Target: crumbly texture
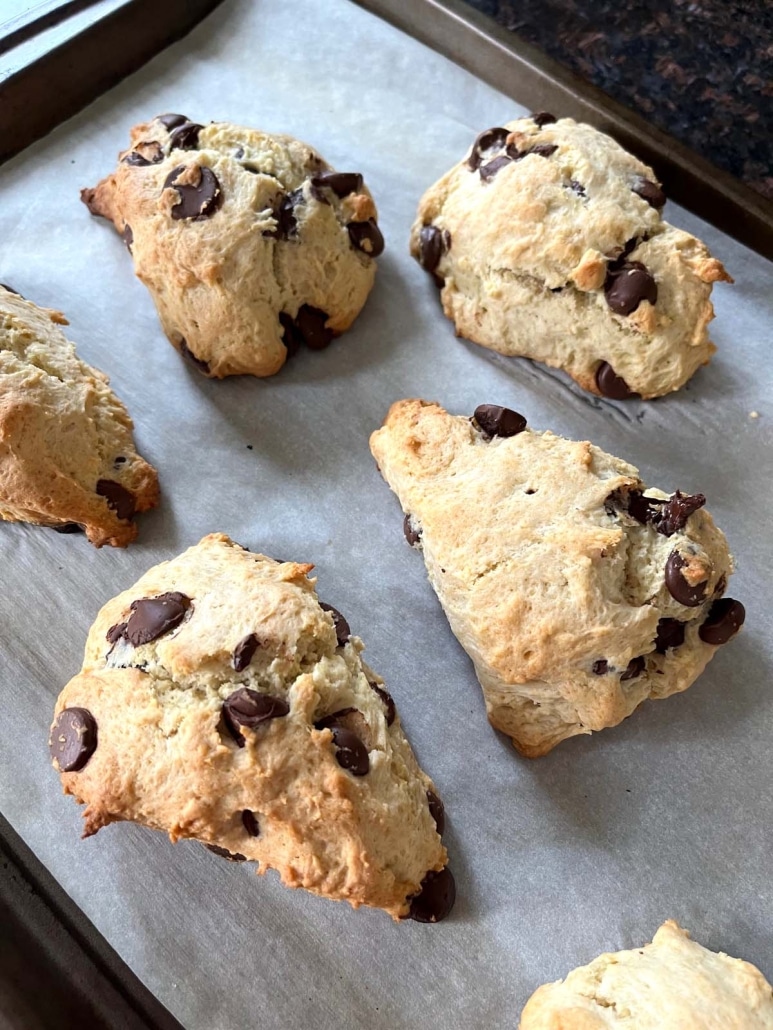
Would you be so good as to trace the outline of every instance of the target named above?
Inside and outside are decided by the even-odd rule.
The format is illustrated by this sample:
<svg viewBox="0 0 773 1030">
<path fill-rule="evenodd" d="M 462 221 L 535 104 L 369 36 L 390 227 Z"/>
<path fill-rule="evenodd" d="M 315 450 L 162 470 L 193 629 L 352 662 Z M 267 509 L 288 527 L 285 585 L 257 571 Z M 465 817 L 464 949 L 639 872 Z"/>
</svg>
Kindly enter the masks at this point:
<svg viewBox="0 0 773 1030">
<path fill-rule="evenodd" d="M 7 521 L 28 522 L 51 527 L 83 528 L 93 545 L 125 546 L 137 536 L 137 527 L 130 515 L 156 506 L 159 492 L 156 470 L 136 453 L 132 434 L 133 424 L 125 407 L 110 390 L 107 376 L 78 359 L 74 346 L 59 327 L 68 323 L 61 313 L 40 307 L 0 286 L 0 518 Z"/>
<path fill-rule="evenodd" d="M 638 949 L 602 955 L 588 965 L 572 971 L 565 980 L 541 986 L 529 1000 L 521 1016 L 520 1030 L 773 1030 L 773 990 L 759 970 L 748 962 L 710 951 L 690 939 L 688 933 L 672 920 L 668 920 L 658 930 L 652 942 Z"/>
<path fill-rule="evenodd" d="M 436 404 L 408 399 L 392 406 L 383 428 L 371 435 L 371 449 L 384 479 L 396 493 L 418 537 L 430 579 L 457 638 L 473 660 L 492 726 L 510 735 L 516 747 L 529 758 L 544 755 L 563 739 L 617 725 L 647 698 L 662 698 L 690 687 L 716 650 L 699 638 L 699 629 L 733 569 L 725 538 L 702 507 L 689 517 L 683 528 L 667 537 L 627 513 L 629 499 L 644 488 L 634 467 L 586 442 L 568 441 L 549 432 L 526 430 L 508 438 L 488 438 L 470 418 L 452 416 Z M 684 586 L 705 583 L 705 602 L 691 608 L 674 599 L 664 581 L 665 566 L 675 551 L 684 562 Z M 654 647 L 661 619 L 672 619 L 684 625 L 684 643 L 659 654 Z M 646 491 L 653 502 L 668 496 L 657 489 Z"/>
<path fill-rule="evenodd" d="M 651 169 L 623 150 L 615 141 L 589 126 L 564 118 L 540 126 L 533 118 L 521 118 L 502 127 L 494 146 L 471 152 L 424 194 L 412 232 L 410 251 L 441 279 L 443 312 L 455 323 L 457 334 L 504 354 L 528 357 L 565 371 L 586 390 L 602 394 L 596 376 L 603 362 L 610 365 L 631 391 L 650 399 L 680 388 L 715 351 L 706 329 L 714 314 L 710 298 L 713 281 L 733 281 L 700 240 L 662 220 L 659 208 L 633 190 L 643 191 L 658 204 L 664 200 Z M 641 263 L 656 288 L 656 302 L 643 298 L 631 313 L 621 314 L 611 309 L 606 291 L 619 264 Z M 440 235 L 422 256 L 421 232 L 433 226 Z M 504 156 L 504 160 L 490 177 L 480 171 Z M 541 149 L 508 161 L 506 148 L 518 156 L 536 147 Z"/>
<path fill-rule="evenodd" d="M 313 148 L 288 136 L 273 135 L 223 122 L 182 131 L 174 116 L 162 116 L 131 129 L 131 146 L 120 155 L 117 169 L 94 188 L 81 191 L 91 213 L 110 219 L 133 253 L 135 273 L 151 291 L 164 331 L 173 345 L 208 375 L 217 378 L 243 373 L 264 377 L 276 373 L 299 341 L 319 349 L 350 326 L 362 308 L 374 282 L 376 265 L 370 238 L 377 210 L 365 185 L 342 197 L 328 187 L 316 187 L 311 179 L 331 169 Z M 350 227 L 370 226 L 361 248 L 354 244 Z"/>
<path fill-rule="evenodd" d="M 354 635 L 341 646 L 331 614 L 319 606 L 309 564 L 281 562 L 247 551 L 221 534 L 212 534 L 176 558 L 153 568 L 133 586 L 103 606 L 89 634 L 82 671 L 64 688 L 55 709 L 86 708 L 96 722 L 97 746 L 82 770 L 61 774 L 65 791 L 85 805 L 85 837 L 114 821 L 132 820 L 169 833 L 172 840 L 191 837 L 260 863 L 259 873 L 276 868 L 286 886 L 303 888 L 326 897 L 382 908 L 396 918 L 404 916 L 426 873 L 443 869 L 448 859 L 427 802 L 432 783 L 419 767 L 397 717 L 388 725 L 388 707 L 371 683 L 384 689 L 382 680 L 361 660 L 362 642 Z M 127 622 L 133 601 L 179 591 L 190 600 L 183 621 L 156 639 L 135 647 L 128 639 L 107 640 L 110 628 Z M 224 701 L 242 686 L 287 703 L 289 712 L 252 728 L 241 726 L 242 748 L 224 723 Z M 368 772 L 356 776 L 339 764 L 331 728 L 315 729 L 318 720 L 345 709 L 356 709 L 342 720 L 368 749 Z M 257 645 L 246 667 L 237 672 L 239 644 L 254 634 Z M 260 834 L 251 835 L 242 815 L 250 811 Z"/>
</svg>

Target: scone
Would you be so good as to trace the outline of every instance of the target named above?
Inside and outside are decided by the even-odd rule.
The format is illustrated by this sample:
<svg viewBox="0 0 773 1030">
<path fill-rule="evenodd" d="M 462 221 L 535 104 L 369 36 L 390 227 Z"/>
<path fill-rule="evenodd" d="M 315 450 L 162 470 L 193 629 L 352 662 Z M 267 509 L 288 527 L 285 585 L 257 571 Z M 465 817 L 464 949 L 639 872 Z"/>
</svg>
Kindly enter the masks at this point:
<svg viewBox="0 0 773 1030">
<path fill-rule="evenodd" d="M 36 306 L 8 288 L 0 287 L 0 519 L 49 526 L 61 532 L 84 531 L 93 545 L 127 546 L 138 535 L 134 515 L 158 504 L 159 489 L 156 470 L 136 453 L 132 434 L 133 424 L 125 407 L 110 390 L 108 377 L 79 359 L 73 346 L 59 327 L 68 323 L 61 313 Z"/>
<path fill-rule="evenodd" d="M 565 371 L 586 390 L 618 400 L 636 394 L 650 399 L 680 388 L 715 352 L 706 329 L 714 314 L 710 298 L 713 281 L 733 281 L 701 241 L 665 222 L 660 215 L 666 198 L 651 169 L 623 150 L 615 141 L 589 126 L 542 113 L 481 132 L 466 157 L 424 193 L 412 232 L 411 252 L 442 286 L 443 312 L 454 322 L 457 334 L 504 354 L 528 357 Z"/>
<path fill-rule="evenodd" d="M 383 427 L 371 436 L 371 449 L 382 475 L 402 502 L 407 541 L 423 551 L 428 574 L 457 638 L 473 660 L 493 727 L 511 736 L 516 747 L 529 758 L 544 755 L 563 739 L 617 725 L 647 698 L 662 698 L 689 687 L 716 651 L 743 624 L 743 605 L 722 597 L 733 566 L 725 538 L 705 510 L 703 495 L 668 494 L 643 486 L 634 467 L 590 444 L 527 429 L 524 417 L 506 408 L 481 404 L 473 418 L 453 417 L 436 404 L 406 399 L 393 405 Z"/>
<path fill-rule="evenodd" d="M 690 939 L 688 933 L 672 920 L 668 920 L 658 930 L 652 942 L 638 949 L 602 955 L 586 966 L 573 970 L 564 980 L 542 986 L 531 997 L 524 1008 L 519 1026 L 520 1030 L 688 1030 L 773 1030 L 773 990 L 760 971 L 748 962 L 710 951 Z"/>
<path fill-rule="evenodd" d="M 374 282 L 376 259 L 385 245 L 376 221 L 375 204 L 359 173 L 335 172 L 311 147 L 288 136 L 273 135 L 223 122 L 202 126 L 178 114 L 166 114 L 131 129 L 131 146 L 120 155 L 117 169 L 94 188 L 80 193 L 92 214 L 110 219 L 132 253 L 136 274 L 150 290 L 164 330 L 173 345 L 205 374 L 217 378 L 243 373 L 266 377 L 277 372 L 300 344 L 320 350 L 351 326 L 364 304 Z"/>
<path fill-rule="evenodd" d="M 361 660 L 362 645 L 338 611 L 318 600 L 308 564 L 278 561 L 247 551 L 221 534 L 212 534 L 177 558 L 152 568 L 132 587 L 103 606 L 89 634 L 83 666 L 59 696 L 49 743 L 66 792 L 86 805 L 84 837 L 114 821 L 131 820 L 169 833 L 171 839 L 195 838 L 225 857 L 260 862 L 259 873 L 274 867 L 287 886 L 300 887 L 326 897 L 382 908 L 394 917 L 436 922 L 451 910 L 455 890 L 442 840 L 443 808 L 431 780 L 422 772 L 403 733 L 393 701 L 382 680 Z"/>
</svg>

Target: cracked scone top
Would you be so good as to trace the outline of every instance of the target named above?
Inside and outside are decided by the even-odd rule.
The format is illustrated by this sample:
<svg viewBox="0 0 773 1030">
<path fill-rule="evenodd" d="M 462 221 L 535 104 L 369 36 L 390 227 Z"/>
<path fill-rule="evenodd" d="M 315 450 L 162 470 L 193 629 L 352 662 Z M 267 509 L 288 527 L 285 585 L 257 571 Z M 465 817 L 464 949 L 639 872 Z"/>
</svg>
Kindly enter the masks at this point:
<svg viewBox="0 0 773 1030">
<path fill-rule="evenodd" d="M 620 400 L 635 393 L 649 399 L 680 388 L 715 352 L 706 328 L 713 315 L 711 283 L 733 280 L 700 240 L 662 220 L 660 211 L 666 199 L 651 169 L 623 150 L 614 140 L 586 125 L 544 114 L 517 120 L 480 134 L 467 156 L 429 189 L 422 198 L 411 238 L 411 252 L 442 286 L 442 305 L 459 335 L 507 355 L 525 356 L 564 370 L 586 390 Z"/>
<path fill-rule="evenodd" d="M 543 985 L 530 997 L 522 1014 L 518 1030 L 773 1030 L 773 989 L 759 970 L 748 962 L 706 949 L 696 942 L 673 920 L 668 920 L 659 928 L 652 942 L 641 948 L 601 955 L 586 966 L 575 969 L 562 981 Z"/>
<path fill-rule="evenodd" d="M 110 389 L 107 376 L 80 360 L 60 327 L 68 322 L 61 313 L 39 307 L 7 288 L 0 286 L 0 519 L 52 527 L 66 533 L 84 530 L 92 545 L 126 546 L 138 535 L 133 516 L 158 504 L 158 482 L 156 470 L 136 453 L 132 432 L 133 424 L 126 409 Z"/>
<path fill-rule="evenodd" d="M 371 449 L 382 475 L 402 503 L 407 541 L 422 549 L 428 574 L 457 638 L 473 660 L 492 726 L 510 735 L 516 747 L 530 758 L 545 754 L 564 739 L 618 724 L 646 698 L 662 698 L 690 687 L 721 643 L 727 642 L 744 620 L 741 602 L 722 597 L 733 564 L 725 538 L 703 507 L 705 498 L 644 488 L 634 467 L 590 444 L 527 429 L 525 418 L 508 409 L 482 404 L 473 419 L 452 416 L 436 404 L 406 399 L 393 405 L 383 427 L 371 435 Z"/>
<path fill-rule="evenodd" d="M 206 374 L 216 378 L 243 373 L 264 376 L 275 374 L 300 344 L 321 350 L 355 321 L 374 283 L 376 258 L 384 248 L 373 201 L 359 173 L 335 173 L 313 148 L 288 136 L 273 135 L 223 122 L 203 126 L 171 113 L 132 128 L 130 148 L 121 154 L 117 169 L 94 188 L 80 194 L 92 213 L 110 219 L 132 253 L 136 274 L 151 291 L 164 331 L 174 346 Z"/>
<path fill-rule="evenodd" d="M 283 882 L 330 898 L 383 908 L 393 916 L 434 922 L 444 917 L 453 905 L 454 886 L 441 836 L 444 810 L 430 779 L 420 770 L 383 681 L 361 659 L 362 644 L 339 613 L 318 601 L 308 564 L 281 562 L 247 551 L 223 535 L 213 534 L 171 561 L 160 564 L 102 608 L 89 634 L 82 668 L 59 696 L 50 744 L 65 790 L 85 805 L 85 836 L 116 820 L 132 820 L 169 833 L 171 839 L 195 838 L 230 857 L 260 862 L 260 870 L 277 869 Z"/>
</svg>

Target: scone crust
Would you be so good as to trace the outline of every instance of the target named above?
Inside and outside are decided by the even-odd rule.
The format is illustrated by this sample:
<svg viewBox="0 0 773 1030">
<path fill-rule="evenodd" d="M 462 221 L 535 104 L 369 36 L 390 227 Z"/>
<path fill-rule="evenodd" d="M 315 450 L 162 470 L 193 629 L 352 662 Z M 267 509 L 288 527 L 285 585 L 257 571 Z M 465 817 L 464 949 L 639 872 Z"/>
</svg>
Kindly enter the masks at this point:
<svg viewBox="0 0 773 1030">
<path fill-rule="evenodd" d="M 137 526 L 131 517 L 118 517 L 121 512 L 97 491 L 105 481 L 113 484 L 112 490 L 126 491 L 121 500 L 138 513 L 158 505 L 159 491 L 157 471 L 136 453 L 133 437 L 133 424 L 128 412 L 109 387 L 108 377 L 79 359 L 73 346 L 60 328 L 68 322 L 60 312 L 42 308 L 0 286 L 0 518 L 7 521 L 26 522 L 53 527 L 71 524 L 80 525 L 93 545 L 127 546 L 137 536 Z"/>
<path fill-rule="evenodd" d="M 286 886 L 301 887 L 327 897 L 382 908 L 396 918 L 404 917 L 427 872 L 443 870 L 448 859 L 427 802 L 433 783 L 420 769 L 396 717 L 389 726 L 384 700 L 371 684 L 384 688 L 382 679 L 361 661 L 362 642 L 354 635 L 341 647 L 330 613 L 321 609 L 307 563 L 280 562 L 245 550 L 222 534 L 212 534 L 173 560 L 154 567 L 133 586 L 104 605 L 90 631 L 82 671 L 63 689 L 55 709 L 85 707 L 96 721 L 99 744 L 83 769 L 61 774 L 65 791 L 85 805 L 85 836 L 117 820 L 131 820 L 168 833 L 172 840 L 192 838 L 260 863 L 259 873 L 276 868 Z M 133 601 L 179 591 L 191 601 L 182 623 L 153 641 L 134 647 L 126 639 L 108 640 L 109 629 L 126 622 Z M 286 701 L 290 712 L 251 729 L 242 726 L 243 748 L 224 724 L 223 701 L 242 686 Z M 330 728 L 314 728 L 319 719 L 344 709 L 356 709 L 350 724 L 368 748 L 369 768 L 366 775 L 353 775 L 338 763 Z M 237 671 L 234 659 L 239 643 L 253 634 L 258 642 L 249 664 Z M 242 817 L 246 809 L 254 815 L 260 835 L 251 836 Z"/>
<path fill-rule="evenodd" d="M 668 920 L 658 930 L 652 942 L 639 949 L 601 955 L 588 965 L 574 970 L 564 980 L 542 986 L 530 998 L 522 1013 L 518 1030 L 771 1030 L 773 1026 L 773 990 L 760 971 L 748 962 L 706 949 L 689 938 L 689 934 L 673 920 Z"/>
<path fill-rule="evenodd" d="M 443 234 L 439 262 L 432 270 L 443 282 L 441 295 L 444 312 L 454 323 L 458 334 L 504 354 L 528 357 L 568 372 L 586 391 L 601 393 L 595 376 L 605 361 L 633 392 L 650 399 L 680 388 L 715 351 L 706 329 L 714 314 L 710 298 L 712 282 L 733 280 L 700 240 L 664 222 L 659 210 L 636 192 L 644 181 L 657 188 L 654 172 L 596 129 L 566 118 L 540 126 L 530 117 L 505 124 L 508 146 L 527 156 L 506 163 L 488 180 L 470 165 L 470 152 L 423 195 L 411 236 L 413 257 L 422 258 L 421 233 L 428 226 Z M 643 265 L 656 284 L 656 302 L 645 299 L 628 315 L 614 312 L 607 301 L 604 286 L 617 261 Z"/>
</svg>

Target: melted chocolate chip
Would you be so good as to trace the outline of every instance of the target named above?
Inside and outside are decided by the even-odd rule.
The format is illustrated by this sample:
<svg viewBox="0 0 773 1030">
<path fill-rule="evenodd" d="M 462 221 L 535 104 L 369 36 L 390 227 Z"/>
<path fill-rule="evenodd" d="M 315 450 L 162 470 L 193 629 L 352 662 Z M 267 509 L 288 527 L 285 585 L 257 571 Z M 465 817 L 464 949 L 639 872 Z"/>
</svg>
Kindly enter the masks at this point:
<svg viewBox="0 0 773 1030">
<path fill-rule="evenodd" d="M 172 149 L 179 149 L 188 150 L 197 149 L 199 140 L 199 134 L 203 126 L 197 123 L 187 121 L 171 131 L 170 144 Z"/>
<path fill-rule="evenodd" d="M 260 830 L 258 821 L 254 813 L 248 809 L 244 809 L 241 816 L 244 827 L 248 834 L 252 837 L 258 837 L 260 834 Z"/>
<path fill-rule="evenodd" d="M 163 155 L 160 155 L 156 160 L 151 161 L 137 151 L 131 151 L 129 154 L 122 158 L 122 163 L 132 166 L 142 167 L 157 163 L 162 159 Z"/>
<path fill-rule="evenodd" d="M 506 155 L 501 155 L 484 164 L 479 166 L 479 174 L 482 181 L 487 182 L 491 181 L 499 171 L 505 166 L 511 163 L 511 157 Z"/>
<path fill-rule="evenodd" d="M 77 523 L 73 522 L 68 522 L 51 528 L 53 528 L 55 532 L 62 534 L 75 534 L 84 532 L 84 527 Z"/>
<path fill-rule="evenodd" d="M 188 219 L 201 220 L 214 214 L 222 204 L 223 196 L 219 181 L 211 169 L 205 166 L 199 166 L 200 178 L 197 185 L 187 184 L 177 184 L 177 180 L 187 167 L 182 164 L 171 171 L 164 183 L 164 189 L 171 188 L 177 192 L 179 200 L 171 209 L 172 218 L 176 220 Z"/>
<path fill-rule="evenodd" d="M 664 499 L 645 496 L 641 490 L 631 490 L 628 494 L 626 506 L 629 515 L 641 524 L 656 523 L 660 520 L 662 507 L 666 503 Z"/>
<path fill-rule="evenodd" d="M 49 751 L 60 772 L 73 772 L 81 770 L 87 763 L 97 747 L 97 725 L 93 716 L 87 709 L 80 707 L 73 707 L 62 710 L 53 724 L 49 740 Z"/>
<path fill-rule="evenodd" d="M 657 301 L 658 290 L 655 280 L 642 263 L 624 261 L 616 267 L 609 266 L 604 286 L 605 298 L 610 309 L 617 314 L 625 316 L 632 314 L 643 300 L 655 305 Z"/>
<path fill-rule="evenodd" d="M 338 645 L 343 646 L 347 643 L 351 635 L 351 631 L 348 622 L 340 612 L 332 606 L 320 601 L 320 606 L 323 611 L 330 612 L 333 617 Z"/>
<path fill-rule="evenodd" d="M 557 119 L 553 114 L 546 112 L 541 112 L 531 115 L 532 119 L 540 128 L 547 124 L 555 123 Z"/>
<path fill-rule="evenodd" d="M 120 520 L 132 520 L 136 510 L 136 501 L 134 495 L 121 484 L 107 479 L 99 479 L 96 485 L 96 493 L 105 498 L 108 505 L 116 514 Z"/>
<path fill-rule="evenodd" d="M 707 644 L 718 646 L 724 644 L 736 634 L 744 623 L 745 619 L 745 609 L 742 603 L 732 598 L 722 598 L 714 602 L 710 608 L 708 616 L 699 629 L 699 638 Z"/>
<path fill-rule="evenodd" d="M 262 235 L 269 238 L 280 240 L 294 239 L 297 235 L 297 219 L 295 213 L 295 208 L 304 202 L 303 189 L 297 189 L 288 194 L 279 194 L 275 200 L 272 211 L 276 224 L 275 229 L 263 231 Z"/>
<path fill-rule="evenodd" d="M 533 154 L 547 158 L 557 151 L 558 146 L 554 144 L 538 144 L 528 149 L 521 155 L 524 157 Z"/>
<path fill-rule="evenodd" d="M 346 227 L 348 232 L 351 244 L 358 250 L 373 258 L 378 257 L 384 250 L 384 238 L 375 220 L 371 218 L 365 221 L 359 221 L 349 222 Z"/>
<path fill-rule="evenodd" d="M 435 923 L 444 919 L 450 912 L 453 907 L 456 896 L 455 880 L 447 867 L 439 872 L 431 872 L 426 875 L 421 884 L 419 893 L 410 900 L 410 910 L 407 918 L 424 923 Z"/>
<path fill-rule="evenodd" d="M 687 607 L 698 607 L 706 597 L 707 582 L 703 581 L 693 585 L 687 582 L 682 572 L 688 563 L 678 551 L 673 551 L 666 562 L 665 571 L 665 584 L 672 597 L 681 604 Z"/>
<path fill-rule="evenodd" d="M 341 725 L 344 718 L 350 714 L 359 711 L 355 708 L 350 706 L 338 710 L 325 716 L 314 722 L 314 726 L 316 730 L 331 729 L 337 725 Z"/>
<path fill-rule="evenodd" d="M 623 378 L 617 375 L 609 362 L 603 361 L 596 372 L 596 384 L 602 396 L 612 399 L 623 400 L 638 396 L 635 392 L 631 390 Z"/>
<path fill-rule="evenodd" d="M 121 234 L 123 240 L 130 252 L 131 253 L 134 236 L 130 225 L 126 223 Z"/>
<path fill-rule="evenodd" d="M 324 194 L 319 197 L 318 192 L 326 188 L 330 189 L 338 198 L 343 198 L 353 193 L 359 192 L 363 184 L 363 176 L 359 173 L 353 173 L 329 171 L 320 173 L 312 177 L 310 181 L 312 192 L 318 200 L 326 201 Z"/>
<path fill-rule="evenodd" d="M 639 677 L 644 671 L 646 663 L 644 656 L 639 656 L 632 659 L 620 677 L 621 682 L 630 680 Z"/>
<path fill-rule="evenodd" d="M 412 521 L 412 517 L 410 514 L 406 514 L 404 518 L 403 527 L 404 536 L 408 543 L 413 547 L 417 546 L 421 539 L 421 531 L 414 528 Z"/>
<path fill-rule="evenodd" d="M 239 853 L 233 853 L 226 849 L 220 846 L 212 844 L 206 844 L 205 847 L 214 854 L 229 861 L 236 862 L 246 861 L 246 856 Z"/>
<path fill-rule="evenodd" d="M 205 375 L 209 375 L 210 371 L 209 363 L 205 360 L 197 357 L 188 346 L 185 338 L 181 338 L 179 344 L 181 354 L 189 361 L 193 364 Z"/>
<path fill-rule="evenodd" d="M 243 638 L 235 647 L 232 654 L 232 665 L 235 671 L 241 672 L 248 667 L 259 645 L 257 636 L 253 632 Z"/>
<path fill-rule="evenodd" d="M 527 421 L 523 416 L 511 409 L 493 404 L 484 404 L 478 406 L 475 410 L 473 418 L 487 438 L 498 437 L 509 438 L 522 432 L 526 429 Z"/>
<path fill-rule="evenodd" d="M 432 225 L 428 225 L 421 228 L 419 236 L 419 261 L 422 267 L 429 273 L 434 273 L 444 254 L 450 250 L 451 242 L 450 232 Z"/>
<path fill-rule="evenodd" d="M 361 740 L 354 733 L 340 725 L 332 725 L 330 728 L 332 732 L 334 745 L 336 749 L 336 760 L 341 767 L 356 776 L 365 776 L 369 770 L 369 757 L 367 749 Z"/>
<path fill-rule="evenodd" d="M 334 338 L 334 330 L 326 325 L 328 318 L 327 313 L 317 308 L 304 304 L 299 310 L 295 320 L 295 325 L 306 346 L 313 350 L 320 350 L 326 348 Z"/>
<path fill-rule="evenodd" d="M 505 127 L 494 127 L 480 133 L 474 142 L 466 165 L 471 171 L 475 171 L 481 164 L 484 154 L 488 154 L 493 150 L 503 148 L 509 132 Z"/>
<path fill-rule="evenodd" d="M 665 654 L 668 649 L 672 649 L 682 645 L 684 641 L 686 624 L 674 618 L 661 618 L 657 625 L 655 644 L 655 651 L 660 654 Z"/>
<path fill-rule="evenodd" d="M 442 836 L 445 826 L 445 819 L 444 806 L 442 801 L 432 790 L 427 790 L 427 797 L 430 814 L 435 822 L 438 834 Z"/>
<path fill-rule="evenodd" d="M 157 116 L 157 120 L 161 122 L 168 131 L 170 131 L 188 121 L 187 116 L 175 113 L 168 113 L 163 115 Z"/>
<path fill-rule="evenodd" d="M 593 662 L 592 670 L 595 675 L 605 675 L 608 673 L 609 669 L 608 661 L 605 659 L 600 659 Z"/>
<path fill-rule="evenodd" d="M 244 727 L 255 730 L 263 723 L 275 718 L 287 716 L 290 710 L 289 704 L 284 699 L 260 693 L 250 688 L 240 687 L 228 696 L 223 703 L 222 712 L 224 723 L 240 748 L 245 746 L 245 738 L 238 727 Z"/>
<path fill-rule="evenodd" d="M 283 341 L 288 353 L 288 358 L 297 353 L 301 346 L 303 341 L 292 317 L 287 312 L 280 312 L 279 316 L 279 321 L 283 331 Z"/>
<path fill-rule="evenodd" d="M 678 489 L 660 510 L 657 521 L 657 532 L 667 537 L 684 529 L 688 519 L 693 513 L 705 505 L 706 499 L 704 495 L 683 495 Z"/>
<path fill-rule="evenodd" d="M 391 695 L 387 689 L 381 685 L 375 683 L 369 680 L 369 685 L 380 698 L 384 704 L 385 708 L 385 718 L 388 727 L 392 725 L 396 716 L 396 708 L 395 703 Z"/>
<path fill-rule="evenodd" d="M 656 183 L 643 177 L 638 177 L 632 187 L 632 191 L 646 201 L 649 205 L 658 210 L 662 209 L 666 202 L 666 195 L 660 186 Z"/>
<path fill-rule="evenodd" d="M 121 634 L 135 647 L 148 643 L 171 631 L 181 623 L 191 604 L 191 599 L 181 592 L 168 592 L 152 598 L 144 598 L 133 601 L 130 607 L 131 614 L 123 627 Z M 108 640 L 111 640 L 111 634 L 119 628 L 114 626 L 108 633 Z"/>
</svg>

